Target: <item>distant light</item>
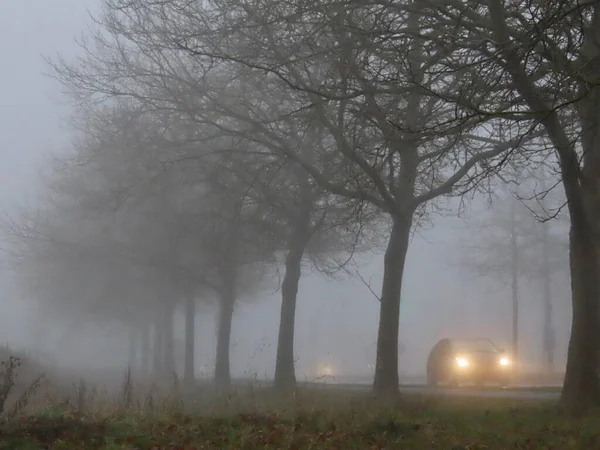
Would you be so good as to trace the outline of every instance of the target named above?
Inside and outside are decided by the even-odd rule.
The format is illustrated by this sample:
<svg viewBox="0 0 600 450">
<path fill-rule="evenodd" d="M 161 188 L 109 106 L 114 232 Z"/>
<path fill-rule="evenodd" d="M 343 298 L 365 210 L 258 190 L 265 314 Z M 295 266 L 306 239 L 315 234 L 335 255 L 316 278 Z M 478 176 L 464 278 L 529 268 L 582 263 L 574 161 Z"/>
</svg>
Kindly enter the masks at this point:
<svg viewBox="0 0 600 450">
<path fill-rule="evenodd" d="M 510 365 L 510 360 L 508 358 L 504 357 L 503 357 L 499 360 L 499 364 L 502 366 L 506 366 Z"/>
<path fill-rule="evenodd" d="M 330 376 L 334 375 L 333 374 L 333 369 L 329 366 L 325 366 L 322 371 L 323 375 Z"/>
<path fill-rule="evenodd" d="M 323 377 L 330 377 L 334 376 L 334 371 L 331 365 L 327 364 L 319 367 L 318 374 L 318 376 Z"/>
</svg>

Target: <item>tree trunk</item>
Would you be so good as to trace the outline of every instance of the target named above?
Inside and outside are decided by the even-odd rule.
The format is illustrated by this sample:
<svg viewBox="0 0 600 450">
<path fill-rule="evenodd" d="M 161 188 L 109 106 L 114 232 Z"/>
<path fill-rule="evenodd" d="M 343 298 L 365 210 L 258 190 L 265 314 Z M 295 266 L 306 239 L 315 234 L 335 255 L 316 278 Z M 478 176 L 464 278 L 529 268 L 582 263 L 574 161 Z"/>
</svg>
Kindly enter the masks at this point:
<svg viewBox="0 0 600 450">
<path fill-rule="evenodd" d="M 195 325 L 196 307 L 195 298 L 192 296 L 187 296 L 185 304 L 185 346 L 184 369 L 184 383 L 189 386 L 193 384 L 195 377 Z"/>
<path fill-rule="evenodd" d="M 161 318 L 159 314 L 156 314 L 153 329 L 153 376 L 158 379 L 162 378 L 164 374 L 163 360 L 164 345 L 163 347 L 164 339 L 164 332 L 161 321 Z"/>
<path fill-rule="evenodd" d="M 163 319 L 164 333 L 164 374 L 167 378 L 177 373 L 175 358 L 175 354 L 174 331 L 173 327 L 174 309 L 170 304 L 165 307 Z"/>
<path fill-rule="evenodd" d="M 511 208 L 511 271 L 512 293 L 512 357 L 517 363 L 519 351 L 519 279 L 518 275 L 519 263 L 518 237 L 516 223 L 516 207 L 513 200 Z"/>
<path fill-rule="evenodd" d="M 598 279 L 599 268 L 593 237 L 590 232 L 577 223 L 572 223 L 570 234 L 570 260 L 572 284 L 572 302 L 573 308 L 571 333 L 565 379 L 561 399 L 563 404 L 571 411 L 584 410 L 590 407 L 600 404 L 600 384 L 598 378 L 598 330 L 600 326 L 599 302 L 600 294 Z"/>
<path fill-rule="evenodd" d="M 296 305 L 299 282 L 301 275 L 301 263 L 310 235 L 310 211 L 308 211 L 302 219 L 301 223 L 296 224 L 289 242 L 288 252 L 286 258 L 285 273 L 281 288 L 282 292 L 282 299 L 275 372 L 274 382 L 275 388 L 281 391 L 289 391 L 295 389 L 296 385 L 294 362 L 294 341 Z"/>
<path fill-rule="evenodd" d="M 150 328 L 147 323 L 142 323 L 144 324 L 140 327 L 140 331 L 141 355 L 141 372 L 146 376 L 150 375 L 151 353 L 151 349 Z"/>
<path fill-rule="evenodd" d="M 135 372 L 138 368 L 138 354 L 137 349 L 138 351 L 137 331 L 138 331 L 137 327 L 133 325 L 129 325 L 128 328 L 129 353 L 128 357 L 129 363 L 129 367 L 132 372 Z"/>
<path fill-rule="evenodd" d="M 228 389 L 231 383 L 230 364 L 230 342 L 231 336 L 233 315 L 236 297 L 235 290 L 235 284 L 225 285 L 220 296 L 220 303 L 217 340 L 216 362 L 215 369 L 215 386 L 219 389 Z"/>
<path fill-rule="evenodd" d="M 555 336 L 552 321 L 552 294 L 551 289 L 552 285 L 551 278 L 551 271 L 549 255 L 548 228 L 548 223 L 542 223 L 542 259 L 543 271 L 542 275 L 543 291 L 543 314 L 544 318 L 543 329 L 543 348 L 544 360 L 547 372 L 552 373 L 554 369 Z"/>
<path fill-rule="evenodd" d="M 583 68 L 582 75 L 587 82 L 581 84 L 581 99 L 578 105 L 581 122 L 581 142 L 583 149 L 583 168 L 572 181 L 579 195 L 574 207 L 570 204 L 571 229 L 570 234 L 570 262 L 571 270 L 573 315 L 566 374 L 561 400 L 567 408 L 574 411 L 581 410 L 600 405 L 600 381 L 598 377 L 599 355 L 598 331 L 600 327 L 600 238 L 600 117 L 597 112 L 600 107 L 600 67 L 598 63 L 600 59 L 600 6 L 595 4 L 591 26 L 584 29 L 584 40 L 581 50 Z"/>
<path fill-rule="evenodd" d="M 400 300 L 405 262 L 409 244 L 412 216 L 406 217 L 395 217 L 384 259 L 384 269 L 378 335 L 375 374 L 373 388 L 375 395 L 382 397 L 391 395 L 396 396 L 399 391 L 398 360 L 398 347 Z"/>
</svg>

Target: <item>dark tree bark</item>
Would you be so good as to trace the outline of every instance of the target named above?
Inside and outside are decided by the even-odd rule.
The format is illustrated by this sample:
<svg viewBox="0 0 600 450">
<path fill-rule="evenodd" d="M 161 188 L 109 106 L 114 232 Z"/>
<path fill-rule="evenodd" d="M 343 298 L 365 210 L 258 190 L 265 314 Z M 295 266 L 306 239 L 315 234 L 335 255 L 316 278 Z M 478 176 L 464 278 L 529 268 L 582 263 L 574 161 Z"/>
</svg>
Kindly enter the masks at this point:
<svg viewBox="0 0 600 450">
<path fill-rule="evenodd" d="M 298 289 L 301 276 L 301 262 L 310 237 L 310 224 L 311 212 L 308 208 L 298 222 L 294 224 L 293 233 L 289 240 L 288 251 L 286 258 L 285 273 L 281 288 L 282 292 L 282 301 L 280 315 L 280 321 L 274 382 L 276 389 L 283 391 L 295 390 L 296 384 L 294 361 L 294 349 L 295 317 Z"/>
<path fill-rule="evenodd" d="M 215 386 L 219 389 L 225 390 L 229 388 L 231 383 L 230 364 L 230 345 L 233 316 L 236 298 L 235 287 L 235 283 L 225 284 L 222 290 L 220 297 L 220 303 L 217 340 L 216 362 L 215 369 Z"/>
<path fill-rule="evenodd" d="M 570 257 L 572 302 L 573 308 L 571 334 L 565 379 L 562 395 L 562 403 L 571 411 L 579 411 L 600 405 L 600 381 L 598 375 L 600 345 L 597 332 L 600 328 L 600 256 L 599 234 L 600 228 L 600 117 L 597 112 L 600 107 L 600 88 L 597 87 L 600 80 L 600 69 L 597 64 L 590 61 L 587 67 L 591 71 L 584 75 L 592 78 L 596 87 L 583 86 L 582 99 L 578 106 L 582 124 L 582 144 L 584 152 L 583 165 L 581 172 L 566 180 L 563 172 L 563 183 L 568 181 L 573 185 L 572 189 L 578 196 L 569 205 L 571 222 L 570 239 Z M 600 50 L 597 43 L 598 36 L 586 36 L 588 42 L 594 37 L 595 44 L 593 54 L 596 61 L 600 58 Z M 596 31 L 600 26 L 600 9 L 596 8 L 594 23 Z"/>
<path fill-rule="evenodd" d="M 561 399 L 563 404 L 571 411 L 580 411 L 600 404 L 600 385 L 598 377 L 598 329 L 600 329 L 599 310 L 600 290 L 598 280 L 599 269 L 594 241 L 587 230 L 577 223 L 572 225 L 570 235 L 570 260 L 572 283 L 572 325 L 565 379 Z"/>
<path fill-rule="evenodd" d="M 400 300 L 405 262 L 409 244 L 412 220 L 412 216 L 395 217 L 384 259 L 384 269 L 380 312 L 375 373 L 373 388 L 375 395 L 379 397 L 396 396 L 399 390 L 398 361 L 398 347 Z"/>
<path fill-rule="evenodd" d="M 195 298 L 192 296 L 187 296 L 185 303 L 185 346 L 184 369 L 184 382 L 188 385 L 192 385 L 195 378 L 195 327 L 196 305 Z"/>
</svg>

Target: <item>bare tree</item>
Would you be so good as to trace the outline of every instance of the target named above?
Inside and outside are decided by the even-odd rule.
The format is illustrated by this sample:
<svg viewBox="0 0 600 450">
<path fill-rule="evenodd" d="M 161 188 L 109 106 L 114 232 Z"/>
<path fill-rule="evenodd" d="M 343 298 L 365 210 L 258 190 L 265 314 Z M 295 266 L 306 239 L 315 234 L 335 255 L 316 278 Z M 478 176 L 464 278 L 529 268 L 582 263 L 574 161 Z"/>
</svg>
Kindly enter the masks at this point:
<svg viewBox="0 0 600 450">
<path fill-rule="evenodd" d="M 600 284 L 598 280 L 598 184 L 600 152 L 597 142 L 598 108 L 597 80 L 599 75 L 597 60 L 600 50 L 597 38 L 600 8 L 596 2 L 569 3 L 565 2 L 503 2 L 499 0 L 473 1 L 464 2 L 418 2 L 414 5 L 427 11 L 431 27 L 421 38 L 446 52 L 442 66 L 449 71 L 470 69 L 461 89 L 451 94 L 436 92 L 444 99 L 481 118 L 503 117 L 506 123 L 530 124 L 544 130 L 549 146 L 555 153 L 570 219 L 570 265 L 572 280 L 573 317 L 566 377 L 561 401 L 571 411 L 585 409 L 600 402 L 600 382 L 597 375 L 598 361 L 598 344 L 595 335 L 600 323 Z"/>
<path fill-rule="evenodd" d="M 233 148 L 227 149 L 227 169 L 236 179 L 247 186 L 246 195 L 270 208 L 269 217 L 276 220 L 286 231 L 280 236 L 282 249 L 286 252 L 286 270 L 282 285 L 282 308 L 276 372 L 276 385 L 284 389 L 295 387 L 293 344 L 295 307 L 301 270 L 301 261 L 308 254 L 315 264 L 315 255 L 321 260 L 333 261 L 326 256 L 333 253 L 343 258 L 334 258 L 333 265 L 338 266 L 346 261 L 355 249 L 366 224 L 374 214 L 371 209 L 351 199 L 338 199 L 316 184 L 298 162 L 289 160 L 285 152 L 273 152 L 271 147 L 283 138 L 281 132 L 267 135 L 270 139 L 267 146 L 262 135 L 256 139 L 245 130 L 230 127 L 228 123 L 252 125 L 254 117 L 243 117 L 242 121 L 236 113 L 249 105 L 241 100 L 251 100 L 257 97 L 248 94 L 248 83 L 235 87 L 225 84 L 226 92 L 213 90 L 211 95 L 221 97 L 222 104 L 209 110 L 194 110 L 197 93 L 192 85 L 196 84 L 187 72 L 175 71 L 171 74 L 178 90 L 187 89 L 191 95 L 182 97 L 171 92 L 153 92 L 142 100 L 132 95 L 144 107 L 159 116 L 172 113 L 167 120 L 171 127 L 182 128 L 190 121 L 190 112 L 195 127 L 200 123 L 205 131 L 210 124 L 212 130 L 199 137 L 192 131 L 170 141 L 170 147 L 188 146 L 197 140 L 207 143 L 211 140 L 218 141 L 227 136 L 236 138 Z M 287 146 L 301 145 L 303 158 L 314 159 L 314 154 L 325 147 L 323 132 L 308 133 L 294 117 L 283 132 L 292 130 L 296 139 L 288 139 Z M 207 157 L 202 151 L 196 154 L 186 153 L 177 148 L 174 154 L 165 156 L 170 163 L 183 162 Z M 239 160 L 239 146 L 248 146 L 255 160 Z M 165 76 L 164 69 L 171 70 L 170 61 L 166 60 L 160 71 L 155 72 L 157 79 Z M 227 101 L 239 95 L 235 110 L 228 109 Z M 63 81 L 77 75 L 67 70 Z M 133 74 L 140 87 L 144 89 L 142 80 Z M 105 95 L 120 97 L 117 93 L 106 91 Z M 95 109 L 86 104 L 87 112 Z M 129 65 L 130 70 L 136 70 L 135 65 Z M 176 107 L 176 112 L 165 110 Z M 256 82 L 254 77 L 246 82 Z M 261 93 L 260 101 L 266 97 Z M 270 86 L 262 86 L 263 91 Z M 329 161 L 330 167 L 336 164 Z"/>
<path fill-rule="evenodd" d="M 220 309 L 216 375 L 217 384 L 229 385 L 229 344 L 234 306 L 240 290 L 249 291 L 259 287 L 272 259 L 273 228 L 258 205 L 246 193 L 248 188 L 227 170 L 226 161 L 205 161 L 164 170 L 164 153 L 171 148 L 167 139 L 161 137 L 160 118 L 138 115 L 135 110 L 121 107 L 86 118 L 84 138 L 68 168 L 54 173 L 53 194 L 40 212 L 41 222 L 33 222 L 25 215 L 17 225 L 4 227 L 16 245 L 13 252 L 28 264 L 28 271 L 21 265 L 18 269 L 24 275 L 39 277 L 41 271 L 49 276 L 36 292 L 42 301 L 57 306 L 54 301 L 65 302 L 63 306 L 78 306 L 82 314 L 101 319 L 98 308 L 107 312 L 109 318 L 130 321 L 143 309 L 153 311 L 147 319 L 154 323 L 155 370 L 161 377 L 175 370 L 173 331 L 173 314 L 179 301 L 186 299 L 190 315 L 189 298 L 210 289 L 218 295 Z M 48 261 L 39 257 L 54 258 L 60 271 L 48 274 L 44 269 Z M 193 360 L 185 363 L 188 382 L 193 370 Z M 194 356 L 189 340 L 187 358 Z M 86 255 L 89 264 L 82 264 L 81 255 Z M 188 328 L 188 339 L 193 340 L 192 330 Z M 146 284 L 150 284 L 150 289 L 139 289 Z M 171 134 L 181 131 L 170 127 Z M 186 323 L 193 327 L 192 317 Z M 80 276 L 72 277 L 75 270 Z"/>
<path fill-rule="evenodd" d="M 104 31 L 93 36 L 95 47 L 86 47 L 85 65 L 62 63 L 54 65 L 58 77 L 80 103 L 100 98 L 124 97 L 160 111 L 175 111 L 178 117 L 214 126 L 226 135 L 241 137 L 260 144 L 271 153 L 298 163 L 322 189 L 341 198 L 367 204 L 386 215 L 389 226 L 389 239 L 385 257 L 374 389 L 379 395 L 398 392 L 398 331 L 402 277 L 411 228 L 432 211 L 433 199 L 470 190 L 502 159 L 502 155 L 523 142 L 526 131 L 512 134 L 519 138 L 497 139 L 492 136 L 494 124 L 482 129 L 479 121 L 456 113 L 456 109 L 429 92 L 440 86 L 451 92 L 462 74 L 441 74 L 430 71 L 445 52 L 436 53 L 420 39 L 389 31 L 397 27 L 417 33 L 425 27 L 423 15 L 416 12 L 407 15 L 392 5 L 383 5 L 380 10 L 362 4 L 310 3 L 292 12 L 285 2 L 258 0 L 208 3 L 171 0 L 163 2 L 107 0 L 98 23 Z M 301 136 L 319 124 L 327 136 L 318 152 L 308 159 L 303 151 Z"/>
<path fill-rule="evenodd" d="M 519 197 L 518 192 L 512 191 L 507 186 L 496 193 L 487 213 L 468 220 L 467 225 L 468 239 L 460 251 L 466 251 L 464 267 L 475 275 L 510 284 L 512 293 L 512 320 L 513 358 L 518 359 L 519 338 L 520 282 L 522 278 L 540 281 L 542 287 L 544 326 L 541 334 L 543 349 L 548 361 L 548 369 L 552 370 L 554 347 L 553 339 L 551 286 L 553 276 L 567 268 L 565 256 L 568 245 L 560 229 L 550 228 L 548 216 L 555 213 L 547 202 L 531 201 Z M 523 191 L 528 188 L 519 187 Z"/>
</svg>

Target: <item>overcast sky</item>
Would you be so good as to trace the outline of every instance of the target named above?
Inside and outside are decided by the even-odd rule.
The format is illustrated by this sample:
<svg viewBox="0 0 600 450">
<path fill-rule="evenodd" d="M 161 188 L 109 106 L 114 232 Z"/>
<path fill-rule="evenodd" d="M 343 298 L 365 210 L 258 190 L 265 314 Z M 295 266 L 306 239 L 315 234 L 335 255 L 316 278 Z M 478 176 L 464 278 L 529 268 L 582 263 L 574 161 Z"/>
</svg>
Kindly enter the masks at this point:
<svg viewBox="0 0 600 450">
<path fill-rule="evenodd" d="M 44 75 L 48 68 L 41 55 L 52 57 L 59 53 L 70 59 L 77 53 L 75 37 L 84 32 L 89 21 L 87 9 L 98 7 L 96 0 L 0 0 L 0 88 L 2 92 L 0 114 L 0 206 L 5 210 L 35 199 L 37 176 L 43 156 L 69 145 L 69 132 L 64 123 L 69 111 L 55 81 Z M 432 228 L 417 233 L 409 251 L 403 295 L 400 336 L 407 350 L 401 357 L 401 370 L 411 373 L 423 372 L 428 350 L 438 339 L 448 336 L 489 336 L 506 348 L 510 342 L 510 289 L 499 289 L 496 282 L 476 280 L 463 269 L 450 266 L 462 259 L 456 253 L 461 241 L 467 238 L 462 220 L 454 218 L 437 218 Z M 301 282 L 298 307 L 296 348 L 300 375 L 304 367 L 316 360 L 328 361 L 349 371 L 361 371 L 374 362 L 378 309 L 377 300 L 359 280 L 328 280 L 318 275 L 306 275 Z M 59 345 L 71 347 L 62 356 L 72 364 L 79 361 L 105 361 L 115 353 L 115 342 L 108 338 L 112 333 L 106 326 L 75 339 L 63 333 L 63 324 L 47 324 L 35 332 L 35 307 L 28 305 L 9 289 L 1 298 L 0 325 L 0 340 L 24 347 L 44 344 L 47 350 Z M 278 293 L 268 293 L 239 308 L 235 318 L 232 345 L 232 367 L 234 372 L 272 373 L 274 361 L 279 299 Z M 522 314 L 523 354 L 533 363 L 539 363 L 541 342 L 541 300 L 537 291 L 525 289 Z M 563 283 L 555 287 L 560 362 L 565 352 L 569 321 L 569 301 L 566 296 L 567 286 Z M 212 363 L 214 328 L 211 316 L 199 321 L 199 365 Z M 382 257 L 375 254 L 362 270 L 364 279 L 372 278 L 372 287 L 378 293 L 381 281 Z"/>
</svg>

